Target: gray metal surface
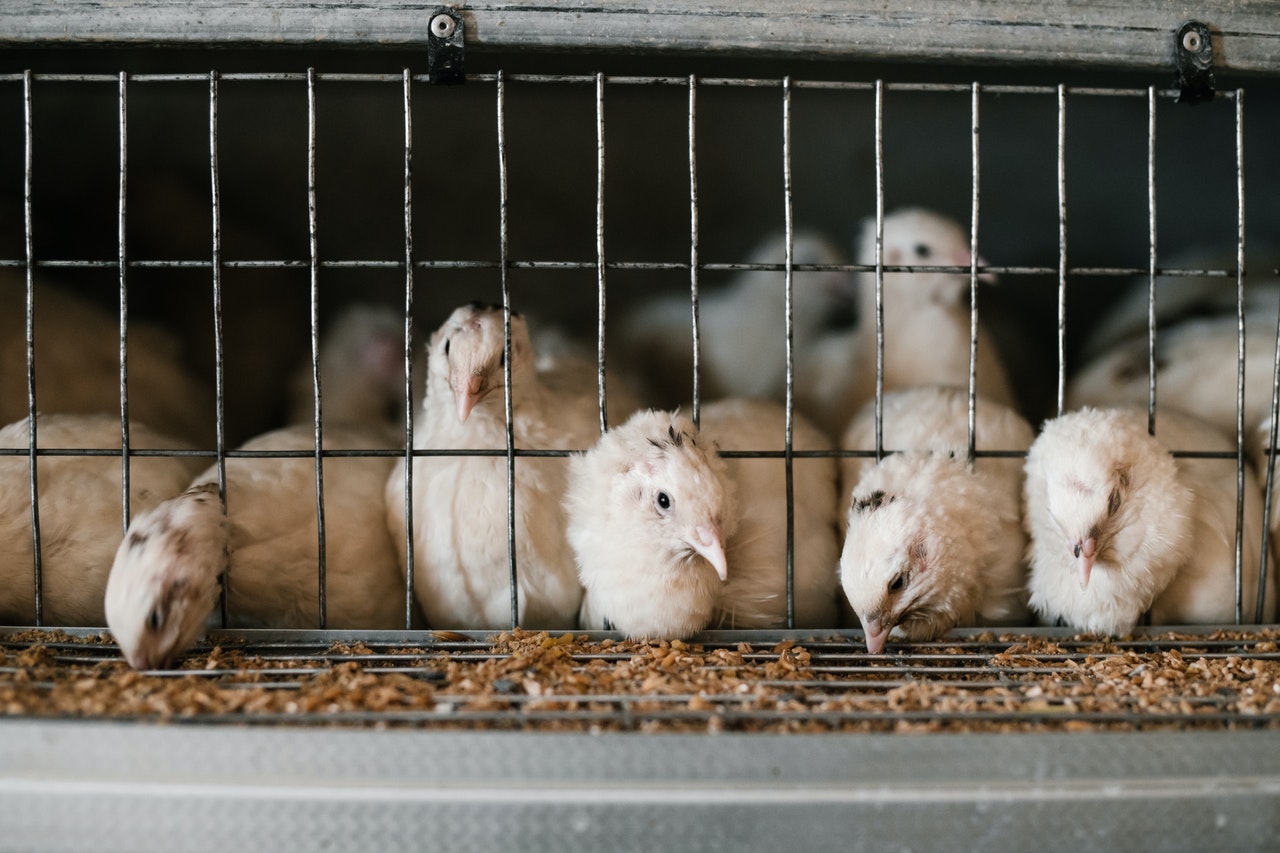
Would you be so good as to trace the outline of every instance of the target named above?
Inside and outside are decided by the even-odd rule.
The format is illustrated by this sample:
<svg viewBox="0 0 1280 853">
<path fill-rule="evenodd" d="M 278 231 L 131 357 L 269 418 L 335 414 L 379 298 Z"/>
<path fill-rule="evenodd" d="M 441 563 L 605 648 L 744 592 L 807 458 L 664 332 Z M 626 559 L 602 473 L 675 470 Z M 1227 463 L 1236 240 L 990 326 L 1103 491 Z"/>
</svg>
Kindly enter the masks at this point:
<svg viewBox="0 0 1280 853">
<path fill-rule="evenodd" d="M 525 735 L 186 727 L 8 721 L 0 725 L 0 848 L 32 850 L 523 850 L 1121 850 L 1261 850 L 1280 838 L 1280 732 L 1162 735 L 900 737 Z"/>
<path fill-rule="evenodd" d="M 818 0 L 803 6 L 708 0 L 698 3 L 636 4 L 494 1 L 452 5 L 462 13 L 468 46 L 498 49 L 574 49 L 606 52 L 674 50 L 876 60 L 938 60 L 956 62 L 1085 65 L 1174 70 L 1173 35 L 1187 19 L 1199 16 L 1212 30 L 1219 69 L 1274 72 L 1280 65 L 1280 22 L 1271 3 L 1251 0 L 1201 7 L 1159 0 L 1127 3 L 1103 0 L 1056 4 L 1030 4 L 1008 0 L 978 4 L 956 0 L 927 0 L 906 5 L 844 0 Z M 166 45 L 235 44 L 361 46 L 425 46 L 435 3 L 348 3 L 341 0 L 261 0 L 252 4 L 228 0 L 195 4 L 179 0 L 12 0 L 0 6 L 0 41 L 11 44 Z"/>
</svg>

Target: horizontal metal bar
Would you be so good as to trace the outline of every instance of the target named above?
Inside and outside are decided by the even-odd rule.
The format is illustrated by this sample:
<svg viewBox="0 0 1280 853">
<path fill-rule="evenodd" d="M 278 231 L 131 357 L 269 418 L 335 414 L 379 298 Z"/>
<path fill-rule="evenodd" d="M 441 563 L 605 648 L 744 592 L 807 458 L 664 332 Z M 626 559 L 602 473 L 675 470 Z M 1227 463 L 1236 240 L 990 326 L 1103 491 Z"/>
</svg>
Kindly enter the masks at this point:
<svg viewBox="0 0 1280 853">
<path fill-rule="evenodd" d="M 723 450 L 718 454 L 724 458 L 778 459 L 790 456 L 795 459 L 856 458 L 873 458 L 877 453 L 872 449 L 856 450 L 780 450 L 762 449 L 758 450 Z M 410 452 L 413 457 L 422 458 L 483 457 L 506 458 L 506 449 L 478 448 L 414 448 Z M 237 449 L 224 451 L 225 458 L 261 458 L 265 459 L 296 458 L 312 459 L 317 455 L 314 449 L 293 449 L 253 450 Z M 41 447 L 34 450 L 37 457 L 121 457 L 122 451 L 118 448 L 55 448 Z M 405 454 L 405 449 L 389 448 L 348 449 L 324 449 L 319 455 L 324 458 L 402 458 Z M 130 457 L 216 457 L 216 451 L 203 449 L 145 449 L 130 446 Z M 573 449 L 516 448 L 513 455 L 524 458 L 568 458 L 589 448 Z M 1237 459 L 1236 451 L 1175 450 L 1169 451 L 1174 458 Z M 1025 451 L 999 450 L 975 451 L 975 458 L 1020 458 L 1026 455 Z M 27 448 L 0 447 L 0 457 L 26 457 L 31 454 Z M 883 449 L 882 455 L 891 455 L 900 451 L 890 446 Z"/>
<path fill-rule="evenodd" d="M 1040 626 L 1032 628 L 956 627 L 940 640 L 910 644 L 914 657 L 932 653 L 953 660 L 957 650 L 987 649 L 999 644 L 1001 650 L 1030 642 L 1047 641 L 1059 649 L 1095 649 L 1101 644 L 1123 650 L 1184 647 L 1228 649 L 1250 641 L 1222 635 L 1280 630 L 1280 625 L 1244 626 L 1226 625 L 1185 625 L 1135 626 L 1129 637 L 1112 638 L 1084 635 L 1073 629 L 1057 626 Z M 447 650 L 492 648 L 507 633 L 482 630 L 369 630 L 221 629 L 210 634 L 210 640 L 222 645 L 251 644 L 257 649 L 326 650 L 336 645 L 360 644 L 366 648 L 389 647 L 400 649 L 422 647 Z M 798 643 L 818 651 L 848 650 L 850 643 L 860 640 L 863 632 L 855 629 L 705 630 L 685 642 L 711 648 L 733 649 L 741 644 L 770 647 L 750 650 L 747 654 L 764 655 L 777 654 L 770 649 Z M 84 652 L 98 647 L 77 641 L 99 638 L 101 629 L 79 627 L 60 627 L 39 637 L 41 644 L 52 648 L 73 648 Z M 621 634 L 609 631 L 575 630 L 558 632 L 588 643 L 621 642 Z M 31 643 L 27 633 L 36 629 L 32 626 L 0 626 L 0 645 Z M 879 660 L 893 660 L 894 654 L 870 656 Z"/>
<path fill-rule="evenodd" d="M 517 72 L 503 75 L 507 83 L 595 85 L 597 75 L 577 74 L 534 74 Z M 887 82 L 882 86 L 886 92 L 971 94 L 972 85 L 967 83 Z M 307 72 L 228 72 L 219 74 L 219 82 L 240 83 L 276 82 L 306 83 Z M 326 72 L 316 71 L 316 82 L 403 84 L 403 74 Z M 688 87 L 688 76 L 669 76 L 603 75 L 605 85 Z M 700 77 L 699 85 L 716 88 L 782 88 L 784 78 Z M 44 83 L 76 83 L 109 84 L 118 80 L 113 74 L 43 72 L 31 74 L 33 81 Z M 1003 84 L 983 84 L 979 93 L 994 96 L 1019 95 L 1057 97 L 1058 86 Z M 1071 96 L 1096 97 L 1147 98 L 1149 90 L 1142 88 L 1084 86 L 1067 86 L 1064 91 Z M 874 92 L 875 82 L 815 80 L 793 80 L 792 88 L 821 91 Z M 141 73 L 130 77 L 130 84 L 181 83 L 207 83 L 209 75 L 193 73 Z M 468 76 L 470 83 L 495 83 L 498 75 L 481 73 Z M 1157 97 L 1175 101 L 1181 95 L 1178 89 L 1157 90 Z M 22 83 L 24 74 L 0 74 L 0 83 Z M 412 82 L 430 84 L 429 74 L 409 75 Z M 1227 90 L 1221 96 L 1234 99 L 1235 91 Z"/>
<path fill-rule="evenodd" d="M 119 270 L 119 259 L 47 259 L 35 261 L 36 268 L 61 269 L 75 268 Z M 512 260 L 506 265 L 512 269 L 557 270 L 598 270 L 598 261 L 544 261 Z M 219 267 L 226 269 L 309 269 L 309 260 L 222 260 Z M 319 262 L 322 269 L 405 269 L 403 260 L 348 259 Z M 688 262 L 609 261 L 604 264 L 606 270 L 663 271 L 689 271 Z M 211 269 L 212 263 L 207 260 L 144 260 L 128 260 L 126 268 L 155 269 Z M 497 261 L 423 260 L 414 262 L 413 268 L 427 270 L 458 269 L 497 269 L 502 265 Z M 697 269 L 703 271 L 785 271 L 786 265 L 779 263 L 709 262 L 698 264 Z M 1127 267 L 1073 267 L 1066 270 L 1068 276 L 1148 276 L 1149 268 Z M 976 266 L 977 272 L 1001 275 L 1058 275 L 1057 266 L 1019 266 Z M 1236 278 L 1239 271 L 1232 269 L 1157 268 L 1156 276 Z M 795 272 L 875 272 L 876 266 L 864 264 L 810 264 L 796 263 L 790 268 Z M 881 269 L 886 273 L 920 273 L 937 272 L 970 275 L 971 267 L 884 265 Z M 0 259 L 0 267 L 26 268 L 26 259 Z"/>
</svg>

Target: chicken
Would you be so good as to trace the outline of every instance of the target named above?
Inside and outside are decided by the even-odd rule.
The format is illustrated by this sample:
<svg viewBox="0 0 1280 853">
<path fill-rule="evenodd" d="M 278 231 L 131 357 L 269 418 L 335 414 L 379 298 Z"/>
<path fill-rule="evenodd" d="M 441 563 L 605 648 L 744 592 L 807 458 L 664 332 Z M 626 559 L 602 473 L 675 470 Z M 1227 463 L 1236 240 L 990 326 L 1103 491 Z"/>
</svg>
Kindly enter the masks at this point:
<svg viewBox="0 0 1280 853">
<path fill-rule="evenodd" d="M 853 457 L 842 462 L 841 517 L 846 529 L 840 574 L 843 590 L 863 627 L 869 653 L 881 653 L 891 632 L 912 641 L 935 640 L 953 627 L 983 624 L 1025 624 L 1027 616 L 1024 554 L 1027 540 L 1022 528 L 1022 458 L 980 457 L 968 465 L 968 395 L 960 389 L 934 386 L 886 394 L 883 407 L 883 435 L 888 448 L 900 451 L 881 459 Z M 1034 439 L 1032 427 L 1012 409 L 978 397 L 975 402 L 976 450 L 1025 451 Z M 874 450 L 874 404 L 867 404 L 850 425 L 841 444 L 845 450 Z"/>
<path fill-rule="evenodd" d="M 571 460 L 567 503 L 569 540 L 577 556 L 579 576 L 585 589 L 579 622 L 586 629 L 616 629 L 632 637 L 687 637 L 711 625 L 728 571 L 725 542 L 737 529 L 738 520 L 732 505 L 733 489 L 725 464 L 708 442 L 700 439 L 689 418 L 660 411 L 637 412 L 624 424 L 609 430 L 592 450 Z"/>
<path fill-rule="evenodd" d="M 1158 331 L 1156 342 L 1156 399 L 1160 408 L 1175 408 L 1199 417 L 1230 437 L 1237 435 L 1238 318 L 1234 315 L 1212 317 L 1190 318 Z M 1146 406 L 1149 398 L 1149 343 L 1146 333 L 1096 357 L 1074 376 L 1067 389 L 1066 403 L 1069 410 L 1089 406 Z M 1244 422 L 1246 436 L 1252 434 L 1270 413 L 1276 340 L 1276 320 L 1274 306 L 1271 311 L 1246 314 L 1246 336 Z"/>
<path fill-rule="evenodd" d="M 778 458 L 725 458 L 725 462 L 737 492 L 735 507 L 739 533 L 729 545 L 730 576 L 718 605 L 721 612 L 716 628 L 777 628 L 786 627 L 786 495 L 785 460 Z M 793 458 L 794 526 L 794 604 L 796 628 L 836 626 L 837 618 L 836 594 L 839 553 L 836 512 L 838 469 L 833 458 Z M 781 405 L 759 400 L 731 399 L 707 404 L 700 413 L 701 431 L 721 452 L 780 451 L 785 448 L 785 411 Z M 793 449 L 800 451 L 832 450 L 832 442 L 807 419 L 797 413 L 793 420 Z"/>
<path fill-rule="evenodd" d="M 138 671 L 167 668 L 211 626 L 228 562 L 228 545 L 226 517 L 216 483 L 204 482 L 136 517 L 116 553 L 105 589 L 104 603 L 107 622 L 127 662 Z"/>
<path fill-rule="evenodd" d="M 573 628 L 581 597 L 572 551 L 565 537 L 564 494 L 568 461 L 564 457 L 518 456 L 514 461 L 515 567 L 518 591 L 517 613 L 512 614 L 508 544 L 508 477 L 506 457 L 490 455 L 424 455 L 413 462 L 413 537 L 415 590 L 429 625 L 436 628 L 496 629 L 510 626 L 513 618 L 523 627 Z M 474 304 L 458 308 L 429 339 L 426 394 L 415 428 L 414 449 L 500 451 L 506 448 L 503 310 Z M 595 388 L 573 390 L 550 386 L 538 372 L 525 318 L 513 312 L 510 326 L 512 435 L 515 449 L 581 450 L 594 444 L 600 432 Z M 396 541 L 402 569 L 406 568 L 405 467 L 401 459 L 386 484 L 387 522 Z"/>
<path fill-rule="evenodd" d="M 1271 513 L 1266 519 L 1269 535 L 1269 544 L 1265 556 L 1267 560 L 1265 579 L 1259 594 L 1252 599 L 1246 596 L 1242 601 L 1244 617 L 1258 619 L 1259 614 L 1280 609 L 1280 590 L 1277 586 L 1277 575 L 1280 568 L 1275 555 L 1280 552 L 1280 477 L 1280 469 L 1272 474 Z M 1273 468 L 1280 462 L 1280 454 L 1267 451 L 1271 441 L 1272 422 L 1269 415 L 1246 439 L 1254 467 L 1258 474 L 1258 482 L 1264 498 L 1264 513 L 1269 459 Z M 1243 571 L 1247 574 L 1251 572 L 1262 578 L 1261 566 L 1255 567 L 1244 564 Z"/>
<path fill-rule="evenodd" d="M 113 555 L 125 529 L 122 508 L 122 464 L 119 456 L 40 455 L 37 463 L 43 604 L 42 624 L 57 626 L 104 626 L 103 596 Z M 0 625 L 35 625 L 34 557 L 28 456 L 0 456 Z M 191 456 L 132 456 L 129 465 L 129 511 L 135 517 L 183 490 L 203 461 Z M 39 449 L 121 449 L 120 418 L 108 415 L 50 414 L 37 417 L 36 432 Z M 174 450 L 190 449 L 182 442 L 135 422 L 130 424 L 130 449 Z M 0 429 L 0 448 L 28 448 L 28 422 L 24 419 Z"/>
<path fill-rule="evenodd" d="M 185 493 L 135 517 L 118 549 L 106 592 L 106 619 L 129 663 L 139 670 L 168 666 L 202 633 L 216 603 L 217 577 L 226 569 L 229 626 L 241 628 L 320 628 L 319 548 L 314 457 L 303 455 L 275 457 L 233 457 L 226 459 L 226 512 L 218 499 L 216 466 L 198 476 Z M 323 459 L 326 627 L 337 629 L 389 629 L 406 627 L 406 597 L 402 575 L 397 570 L 395 546 L 386 529 L 383 490 L 393 461 L 386 457 L 341 456 Z M 244 444 L 244 451 L 311 451 L 313 441 L 310 427 L 290 427 L 265 434 Z M 376 429 L 335 425 L 324 429 L 325 450 L 375 449 L 383 435 Z"/>
<path fill-rule="evenodd" d="M 1234 459 L 1174 457 L 1170 451 L 1234 452 L 1233 444 L 1204 422 L 1173 410 L 1158 411 L 1155 436 L 1148 435 L 1146 410 L 1084 408 L 1048 421 L 1029 451 L 1026 463 L 1024 522 L 1030 535 L 1030 604 L 1042 617 L 1084 630 L 1122 636 L 1130 631 L 1148 609 L 1153 624 L 1202 624 L 1234 621 L 1237 471 Z M 1244 602 L 1254 600 L 1263 522 L 1258 484 L 1251 469 L 1245 468 L 1242 553 Z M 1272 620 L 1274 608 L 1269 605 L 1264 619 Z"/>
<path fill-rule="evenodd" d="M 742 271 L 723 287 L 700 289 L 700 394 L 707 399 L 729 396 L 766 397 L 781 400 L 785 393 L 785 271 Z M 692 313 L 688 294 L 659 298 L 630 313 L 620 335 L 627 364 L 646 379 L 646 398 L 673 405 L 687 399 L 692 376 Z M 852 303 L 852 275 L 835 270 L 792 272 L 793 345 L 797 354 L 815 340 L 821 331 Z M 793 235 L 792 265 L 841 265 L 847 261 L 829 241 L 816 233 L 802 232 Z M 783 264 L 786 256 L 785 237 L 775 235 L 755 248 L 747 262 L 754 264 Z"/>
<path fill-rule="evenodd" d="M 357 303 L 345 307 L 323 332 L 320 341 L 320 372 L 324 423 L 373 425 L 382 424 L 403 433 L 405 418 L 404 320 L 402 313 L 382 306 Z M 292 380 L 289 424 L 314 423 L 314 388 L 311 362 L 307 363 L 296 372 Z M 416 364 L 415 369 L 420 377 L 421 365 Z"/>
<path fill-rule="evenodd" d="M 69 291 L 45 282 L 35 283 L 35 363 L 37 411 L 42 414 L 95 414 L 120 412 L 120 345 L 118 316 Z M 156 325 L 134 319 L 129 321 L 127 347 L 129 417 L 165 434 L 203 446 L 212 446 L 215 428 L 213 388 L 181 365 L 181 340 Z M 26 283 L 11 271 L 0 272 L 0 423 L 11 423 L 27 416 Z"/>
<path fill-rule="evenodd" d="M 969 274 L 955 272 L 884 272 L 882 286 L 883 330 L 883 386 L 885 391 L 934 384 L 968 387 L 970 342 Z M 875 394 L 877 353 L 875 273 L 863 272 L 858 279 L 858 324 L 851 329 L 833 332 L 815 343 L 799 360 L 796 378 L 796 406 L 832 435 L 840 436 L 855 412 Z M 971 266 L 969 237 L 955 222 L 923 209 L 905 209 L 885 217 L 882 257 L 883 266 Z M 993 402 L 1013 406 L 1016 402 L 1007 374 L 988 332 L 980 324 L 977 334 L 977 392 Z M 857 257 L 858 264 L 876 264 L 876 221 L 868 220 L 864 225 Z M 989 273 L 979 274 L 982 281 L 995 280 Z"/>
<path fill-rule="evenodd" d="M 1236 316 L 1238 293 L 1234 274 L 1226 276 L 1185 275 L 1157 276 L 1155 306 L 1158 329 L 1169 328 L 1186 320 L 1211 317 Z M 1085 334 L 1084 352 L 1096 355 L 1112 349 L 1132 339 L 1146 340 L 1150 317 L 1150 281 L 1146 275 L 1136 277 L 1124 287 L 1118 299 L 1090 325 Z M 1250 274 L 1245 288 L 1244 303 L 1246 316 L 1269 312 L 1274 337 L 1277 298 L 1280 294 L 1280 281 L 1268 273 L 1280 263 L 1280 255 L 1267 247 L 1261 252 L 1251 247 Z M 1230 251 L 1213 251 L 1198 247 L 1180 252 L 1168 262 L 1161 260 L 1161 267 L 1185 270 L 1230 270 L 1236 266 L 1236 252 L 1233 246 Z"/>
<path fill-rule="evenodd" d="M 573 459 L 567 503 L 570 535 L 585 590 L 581 619 L 584 628 L 614 628 L 634 637 L 685 637 L 708 627 L 743 628 L 784 628 L 787 616 L 786 571 L 787 554 L 785 460 L 778 458 L 721 458 L 720 451 L 778 450 L 784 446 L 785 411 L 775 404 L 756 400 L 725 400 L 704 407 L 700 433 L 683 414 L 643 411 L 604 436 L 594 450 Z M 834 523 L 835 467 L 830 458 L 793 459 L 794 507 L 794 612 L 797 627 L 834 627 L 837 548 Z M 827 442 L 813 426 L 798 418 L 793 425 L 793 446 L 798 450 L 826 449 Z"/>
<path fill-rule="evenodd" d="M 539 380 L 551 390 L 575 397 L 588 396 L 594 400 L 598 398 L 598 376 L 597 353 L 572 337 L 561 327 L 526 317 L 531 342 L 537 354 L 535 365 Z M 606 399 L 609 425 L 617 424 L 642 407 L 640 399 L 632 389 L 630 383 L 611 363 L 606 371 Z"/>
</svg>

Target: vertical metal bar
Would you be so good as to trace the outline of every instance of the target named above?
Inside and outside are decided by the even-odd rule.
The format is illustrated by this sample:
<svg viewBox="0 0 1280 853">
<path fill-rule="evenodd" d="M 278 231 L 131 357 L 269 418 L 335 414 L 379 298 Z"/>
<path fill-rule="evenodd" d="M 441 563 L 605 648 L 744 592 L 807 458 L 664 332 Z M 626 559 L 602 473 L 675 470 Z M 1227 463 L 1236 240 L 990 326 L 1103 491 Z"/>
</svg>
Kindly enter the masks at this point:
<svg viewBox="0 0 1280 853">
<path fill-rule="evenodd" d="M 28 68 L 24 73 L 24 234 L 26 262 L 26 331 L 29 491 L 33 545 L 34 625 L 39 627 L 43 626 L 43 578 L 37 456 L 37 409 L 35 371 L 35 304 L 33 230 L 33 121 L 32 72 Z"/>
<path fill-rule="evenodd" d="M 1149 246 L 1148 275 L 1148 435 L 1156 435 L 1156 341 L 1157 329 L 1155 272 L 1156 266 L 1155 153 L 1155 89 L 1152 85 L 1148 90 L 1148 242 Z M 1142 617 L 1146 624 L 1152 624 L 1151 610 L 1148 606 Z"/>
<path fill-rule="evenodd" d="M 322 630 L 327 627 L 326 574 L 326 537 L 323 471 L 322 391 L 319 364 L 319 274 L 316 178 L 316 127 L 315 70 L 312 66 L 307 73 L 308 141 L 308 211 L 311 345 L 312 357 L 314 436 L 314 463 L 317 521 L 318 557 L 318 627 Z"/>
<path fill-rule="evenodd" d="M 1155 435 L 1155 426 L 1157 398 L 1156 359 L 1157 334 L 1156 303 L 1157 235 L 1155 165 L 1156 147 L 1156 88 L 1152 85 L 1148 89 L 1148 230 L 1149 234 L 1148 287 L 1148 433 Z"/>
<path fill-rule="evenodd" d="M 699 308 L 699 245 L 698 194 L 696 160 L 696 107 L 697 77 L 691 74 L 688 83 L 689 90 L 688 107 L 688 141 L 690 196 L 690 281 L 692 340 L 692 403 L 691 416 L 695 427 L 700 426 L 700 333 Z"/>
<path fill-rule="evenodd" d="M 1156 193 L 1155 176 L 1156 90 L 1154 86 L 1149 86 L 1147 103 L 1148 115 L 1148 160 L 1147 164 L 1148 178 L 1148 407 L 1148 434 L 1156 435 L 1156 403 L 1157 385 L 1156 348 L 1157 344 L 1156 285 L 1157 252 L 1156 237 Z M 1151 624 L 1151 611 L 1149 607 L 1144 613 L 1144 622 Z"/>
<path fill-rule="evenodd" d="M 884 271 L 883 267 L 885 203 L 883 134 L 883 103 L 884 83 L 881 78 L 875 81 L 874 126 L 876 205 L 876 229 L 874 286 L 875 292 L 875 319 L 876 355 L 874 409 L 875 458 L 878 463 L 883 457 L 884 327 L 884 310 L 883 297 Z"/>
<path fill-rule="evenodd" d="M 1058 384 L 1056 412 L 1060 417 L 1063 413 L 1065 405 L 1066 365 L 1066 286 L 1067 258 L 1066 253 L 1067 215 L 1065 150 L 1066 146 L 1066 85 L 1059 84 L 1057 92 L 1058 135 L 1057 143 L 1059 267 L 1058 274 Z"/>
<path fill-rule="evenodd" d="M 120 71 L 118 85 L 118 133 L 119 141 L 118 220 L 119 347 L 119 381 L 121 429 L 122 521 L 122 530 L 127 531 L 130 518 L 130 429 L 129 421 L 127 344 L 128 320 L 126 236 L 127 162 L 127 73 Z"/>
<path fill-rule="evenodd" d="M 1235 620 L 1238 625 L 1243 621 L 1243 570 L 1242 566 L 1245 482 L 1244 409 L 1246 339 L 1245 316 L 1245 190 L 1243 164 L 1244 89 L 1237 89 L 1235 101 L 1237 220 L 1237 251 L 1236 266 L 1237 278 L 1238 366 L 1236 395 L 1237 413 L 1236 429 L 1237 433 L 1237 493 L 1235 547 Z"/>
<path fill-rule="evenodd" d="M 1155 274 L 1156 253 L 1155 162 L 1155 87 L 1148 87 L 1148 246 L 1149 250 L 1148 269 L 1148 434 L 1154 436 L 1156 432 L 1156 312 L 1155 306 L 1156 290 Z M 1143 622 L 1151 624 L 1151 610 L 1148 606 L 1143 615 Z"/>
<path fill-rule="evenodd" d="M 404 250 L 405 274 L 404 319 L 405 418 L 403 439 L 405 452 L 404 462 L 405 548 L 406 555 L 405 590 L 405 629 L 412 629 L 415 601 L 413 506 L 414 446 L 413 363 L 413 314 L 414 280 L 412 213 L 412 150 L 411 73 L 408 68 L 403 68 L 404 174 Z"/>
<path fill-rule="evenodd" d="M 979 101 L 980 85 L 973 81 L 971 89 L 971 194 L 970 249 L 970 334 L 968 392 L 968 427 L 967 462 L 972 469 L 976 461 L 976 372 L 978 337 L 978 236 L 979 214 L 980 159 L 979 148 L 980 130 L 979 121 Z"/>
<path fill-rule="evenodd" d="M 499 205 L 500 219 L 500 274 L 503 304 L 504 349 L 503 362 L 507 489 L 507 530 L 511 615 L 512 628 L 519 625 L 519 596 L 515 530 L 515 499 L 513 407 L 511 376 L 511 310 L 508 268 L 508 178 L 505 133 L 505 81 L 503 72 L 499 70 L 496 84 L 497 136 L 500 201 Z"/>
<path fill-rule="evenodd" d="M 225 396 L 221 281 L 222 265 L 220 223 L 221 217 L 218 151 L 218 72 L 211 69 L 209 79 L 209 127 L 212 235 L 211 262 L 215 360 L 215 379 L 216 465 L 219 496 L 225 512 L 227 503 L 226 480 L 225 413 Z M 220 586 L 220 619 L 223 629 L 229 625 L 228 588 L 230 566 L 225 564 Z"/>
<path fill-rule="evenodd" d="M 1149 250 L 1148 271 L 1148 434 L 1154 436 L 1156 431 L 1155 402 L 1156 371 L 1155 362 L 1155 343 L 1156 327 L 1155 298 L 1156 288 L 1154 274 L 1156 258 L 1155 241 L 1155 186 L 1154 182 L 1155 132 L 1155 112 L 1154 87 L 1148 87 L 1148 246 Z M 1151 610 L 1149 606 L 1142 616 L 1144 624 L 1152 624 Z"/>
<path fill-rule="evenodd" d="M 793 446 L 794 406 L 792 381 L 794 366 L 794 309 L 793 291 L 794 235 L 791 156 L 791 108 L 792 88 L 791 79 L 789 75 L 783 79 L 783 160 L 785 247 L 784 306 L 785 322 L 785 370 L 786 376 L 784 457 L 786 502 L 786 628 L 795 628 L 795 519 Z"/>
<path fill-rule="evenodd" d="M 596 128 L 597 162 L 596 239 L 597 261 L 598 322 L 597 331 L 597 378 L 600 433 L 604 434 L 608 428 L 605 361 L 606 357 L 606 288 L 604 222 L 605 152 L 604 90 L 606 81 L 602 72 L 596 75 Z"/>
</svg>

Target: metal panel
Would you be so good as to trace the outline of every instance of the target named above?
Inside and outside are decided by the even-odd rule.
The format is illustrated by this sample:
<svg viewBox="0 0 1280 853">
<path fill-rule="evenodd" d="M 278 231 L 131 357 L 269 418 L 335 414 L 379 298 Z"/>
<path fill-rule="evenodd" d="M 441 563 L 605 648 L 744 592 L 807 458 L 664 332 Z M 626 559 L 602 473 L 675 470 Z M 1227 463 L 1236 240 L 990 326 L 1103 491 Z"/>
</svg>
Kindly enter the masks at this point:
<svg viewBox="0 0 1280 853">
<path fill-rule="evenodd" d="M 1138 850 L 1264 849 L 1280 834 L 1280 733 L 926 738 L 885 736 L 653 737 L 235 729 L 11 722 L 0 724 L 0 812 L 5 848 L 36 850 L 261 850 L 300 849 L 597 850 L 683 849 L 929 850 L 940 849 Z"/>
</svg>

